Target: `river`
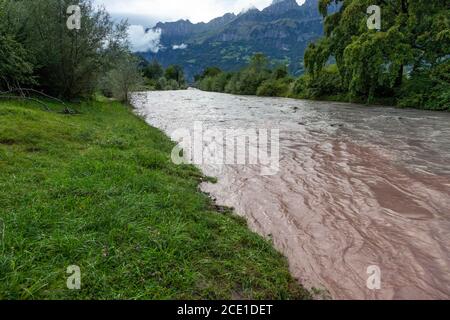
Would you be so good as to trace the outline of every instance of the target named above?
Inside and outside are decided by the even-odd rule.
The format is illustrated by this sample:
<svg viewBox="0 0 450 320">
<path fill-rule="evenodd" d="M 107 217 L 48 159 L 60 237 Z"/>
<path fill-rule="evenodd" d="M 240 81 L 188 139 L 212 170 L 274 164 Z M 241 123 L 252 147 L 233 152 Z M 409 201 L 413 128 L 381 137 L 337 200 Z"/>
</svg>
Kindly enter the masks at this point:
<svg viewBox="0 0 450 320">
<path fill-rule="evenodd" d="M 334 299 L 450 299 L 450 113 L 444 113 L 328 102 L 322 102 L 275 98 L 249 97 L 187 90 L 137 93 L 133 97 L 133 104 L 149 123 L 170 135 L 176 130 L 182 128 L 192 129 L 195 121 L 200 121 L 205 129 L 253 129 L 262 128 L 279 130 L 280 166 L 277 174 L 262 176 L 257 165 L 226 165 L 219 167 L 206 165 L 200 166 L 206 174 L 217 176 L 217 184 L 204 183 L 201 188 L 213 197 L 218 204 L 235 208 L 236 213 L 246 218 L 251 229 L 273 241 L 275 247 L 287 257 L 292 275 L 307 288 L 318 288 Z"/>
</svg>

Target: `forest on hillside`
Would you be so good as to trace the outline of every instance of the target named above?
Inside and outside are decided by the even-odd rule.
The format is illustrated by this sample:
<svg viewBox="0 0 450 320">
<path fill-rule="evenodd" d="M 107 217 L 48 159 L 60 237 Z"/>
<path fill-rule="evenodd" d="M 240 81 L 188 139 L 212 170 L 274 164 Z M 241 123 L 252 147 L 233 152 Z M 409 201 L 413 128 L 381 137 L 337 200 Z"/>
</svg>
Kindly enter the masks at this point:
<svg viewBox="0 0 450 320">
<path fill-rule="evenodd" d="M 364 0 L 320 0 L 319 9 L 325 20 L 325 36 L 319 40 L 309 44 L 304 57 L 306 73 L 298 78 L 290 77 L 284 64 L 270 69 L 267 57 L 257 53 L 246 67 L 237 72 L 226 72 L 214 67 L 208 68 L 200 75 L 196 76 L 197 86 L 203 90 L 241 94 L 333 100 L 352 102 L 383 103 L 406 107 L 436 110 L 450 110 L 450 1 L 432 0 L 426 2 L 415 0 L 372 1 Z M 368 17 L 367 10 L 374 2 L 380 7 L 380 30 L 368 28 Z M 329 14 L 327 8 L 335 2 L 341 5 L 340 10 Z"/>
</svg>

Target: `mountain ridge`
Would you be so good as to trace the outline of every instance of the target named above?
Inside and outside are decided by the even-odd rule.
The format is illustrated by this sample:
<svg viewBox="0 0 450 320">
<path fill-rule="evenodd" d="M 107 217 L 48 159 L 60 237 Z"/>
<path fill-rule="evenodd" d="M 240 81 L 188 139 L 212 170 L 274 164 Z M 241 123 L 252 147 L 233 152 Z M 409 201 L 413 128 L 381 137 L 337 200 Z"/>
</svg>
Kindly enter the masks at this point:
<svg viewBox="0 0 450 320">
<path fill-rule="evenodd" d="M 317 39 L 323 35 L 323 19 L 318 10 L 318 0 L 306 0 L 304 4 L 300 5 L 294 0 L 274 0 L 271 5 L 262 10 L 250 9 L 237 15 L 233 13 L 227 13 L 208 22 L 193 23 L 188 20 L 180 20 L 173 22 L 158 22 L 152 30 L 161 29 L 160 49 L 157 53 L 151 52 L 141 53 L 142 56 L 148 60 L 156 59 L 165 66 L 172 64 L 178 64 L 184 67 L 188 79 L 192 79 L 194 75 L 200 73 L 206 66 L 215 66 L 228 71 L 235 70 L 245 65 L 254 53 L 261 52 L 267 55 L 276 64 L 287 64 L 292 74 L 299 74 L 303 72 L 303 55 L 308 43 Z M 175 50 L 172 48 L 178 48 L 183 44 L 183 50 Z"/>
</svg>

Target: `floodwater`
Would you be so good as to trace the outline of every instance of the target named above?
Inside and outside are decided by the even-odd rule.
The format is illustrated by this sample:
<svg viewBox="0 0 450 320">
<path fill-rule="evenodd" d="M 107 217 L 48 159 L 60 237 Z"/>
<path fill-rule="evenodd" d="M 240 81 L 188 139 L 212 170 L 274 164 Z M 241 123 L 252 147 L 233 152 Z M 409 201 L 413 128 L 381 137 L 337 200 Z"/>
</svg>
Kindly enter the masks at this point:
<svg viewBox="0 0 450 320">
<path fill-rule="evenodd" d="M 305 287 L 321 289 L 334 299 L 450 299 L 450 113 L 443 113 L 356 105 L 339 103 L 239 96 L 188 90 L 179 91 L 136 93 L 132 101 L 139 113 L 144 115 L 148 123 L 170 134 L 181 128 L 193 129 L 194 121 L 201 121 L 204 128 L 227 129 L 280 129 L 280 168 L 277 174 L 263 177 L 257 165 L 223 165 L 219 171 L 215 166 L 201 165 L 204 173 L 218 177 L 218 184 L 202 184 L 202 190 L 211 194 L 218 204 L 233 207 L 239 215 L 245 216 L 251 229 L 273 240 L 274 246 L 288 258 L 291 272 Z"/>
</svg>

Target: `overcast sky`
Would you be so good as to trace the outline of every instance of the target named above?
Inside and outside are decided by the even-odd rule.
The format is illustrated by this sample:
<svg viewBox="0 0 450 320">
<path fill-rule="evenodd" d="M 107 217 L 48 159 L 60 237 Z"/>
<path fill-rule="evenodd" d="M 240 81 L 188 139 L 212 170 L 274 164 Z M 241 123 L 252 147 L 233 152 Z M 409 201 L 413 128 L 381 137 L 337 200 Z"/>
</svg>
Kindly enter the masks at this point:
<svg viewBox="0 0 450 320">
<path fill-rule="evenodd" d="M 94 0 L 95 3 L 104 5 L 114 18 L 128 18 L 131 24 L 140 25 L 147 27 L 152 27 L 157 21 L 175 21 L 181 19 L 188 19 L 194 22 L 208 21 L 229 12 L 239 13 L 244 9 L 254 6 L 260 9 L 267 7 L 273 0 Z M 296 0 L 300 5 L 305 0 Z"/>
</svg>

